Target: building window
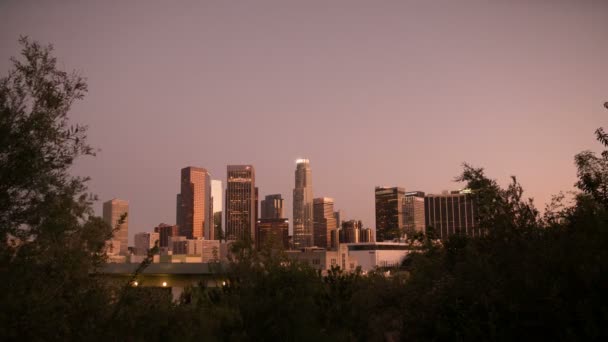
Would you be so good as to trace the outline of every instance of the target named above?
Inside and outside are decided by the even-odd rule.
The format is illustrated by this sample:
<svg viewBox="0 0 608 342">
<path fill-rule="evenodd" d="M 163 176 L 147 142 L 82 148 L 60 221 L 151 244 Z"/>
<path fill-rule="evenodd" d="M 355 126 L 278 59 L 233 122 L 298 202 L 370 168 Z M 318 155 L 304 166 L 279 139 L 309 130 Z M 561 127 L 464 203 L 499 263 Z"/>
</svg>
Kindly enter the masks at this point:
<svg viewBox="0 0 608 342">
<path fill-rule="evenodd" d="M 335 258 L 331 259 L 331 265 L 333 266 L 337 265 L 335 264 L 337 263 Z"/>
</svg>

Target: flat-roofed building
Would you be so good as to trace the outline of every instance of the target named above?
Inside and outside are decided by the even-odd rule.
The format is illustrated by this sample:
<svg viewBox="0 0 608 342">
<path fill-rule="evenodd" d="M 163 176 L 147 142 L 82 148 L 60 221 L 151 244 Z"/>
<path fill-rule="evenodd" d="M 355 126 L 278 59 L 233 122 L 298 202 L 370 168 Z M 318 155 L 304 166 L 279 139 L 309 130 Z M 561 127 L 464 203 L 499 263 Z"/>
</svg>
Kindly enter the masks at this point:
<svg viewBox="0 0 608 342">
<path fill-rule="evenodd" d="M 331 232 L 337 228 L 334 213 L 334 201 L 332 198 L 324 197 L 313 199 L 313 215 L 314 223 L 313 227 L 314 235 L 314 240 L 315 246 L 323 248 L 331 248 Z"/>
<path fill-rule="evenodd" d="M 362 228 L 360 231 L 360 237 L 359 242 L 364 243 L 375 242 L 374 237 L 373 230 L 370 228 Z"/>
<path fill-rule="evenodd" d="M 212 210 L 213 216 L 213 229 L 211 229 L 209 235 L 208 240 L 217 240 L 223 237 L 223 227 L 222 223 L 223 209 L 223 188 L 221 180 L 211 180 L 211 186 L 212 190 L 211 192 L 212 198 L 211 202 L 213 206 Z"/>
<path fill-rule="evenodd" d="M 168 245 L 169 253 L 174 255 L 181 254 L 187 254 L 187 237 L 183 236 L 171 236 L 168 240 Z"/>
<path fill-rule="evenodd" d="M 281 194 L 272 194 L 265 196 L 264 200 L 261 201 L 261 214 L 260 218 L 265 219 L 279 219 L 284 218 L 284 211 L 283 204 L 284 206 L 284 201 Z"/>
<path fill-rule="evenodd" d="M 120 241 L 119 252 L 120 255 L 128 255 L 128 243 L 129 203 L 124 200 L 115 198 L 111 200 L 103 203 L 103 220 L 114 229 L 118 228 L 118 230 L 114 232 L 114 235 L 112 239 Z M 119 224 L 124 214 L 125 216 L 123 221 Z"/>
<path fill-rule="evenodd" d="M 360 236 L 362 225 L 362 221 L 350 220 L 348 221 L 343 221 L 342 225 L 340 241 L 342 243 L 360 243 Z"/>
<path fill-rule="evenodd" d="M 405 192 L 403 200 L 403 222 L 406 233 L 411 232 L 425 232 L 426 225 L 425 212 L 425 192 L 414 191 L 412 192 Z"/>
<path fill-rule="evenodd" d="M 153 248 L 158 240 L 159 242 L 159 233 L 155 232 L 141 232 L 134 235 L 135 255 L 147 255 L 149 249 Z"/>
<path fill-rule="evenodd" d="M 435 195 L 435 194 L 426 195 L 425 200 L 425 216 L 426 225 L 432 229 L 436 238 L 443 239 L 447 239 L 450 235 L 457 234 L 472 236 L 480 236 L 481 232 L 479 228 L 476 224 L 477 209 L 474 204 L 474 195 L 467 190 L 460 190 L 447 193 Z"/>
<path fill-rule="evenodd" d="M 227 183 L 225 201 L 225 219 L 226 229 L 225 233 L 228 240 L 239 240 L 246 239 L 255 242 L 255 230 L 257 214 L 256 199 L 255 176 L 255 172 L 252 165 L 227 165 Z"/>
<path fill-rule="evenodd" d="M 174 236 L 178 236 L 179 234 L 179 230 L 177 225 L 169 225 L 164 223 L 160 223 L 157 227 L 154 228 L 154 232 L 158 233 L 159 235 L 159 247 L 163 248 L 167 248 L 168 246 L 168 241 L 169 237 Z"/>
<path fill-rule="evenodd" d="M 181 192 L 177 197 L 177 218 L 180 235 L 189 238 L 198 238 L 209 237 L 209 232 L 213 227 L 211 195 L 211 184 L 210 175 L 205 168 L 195 167 L 186 167 L 181 170 L 180 185 Z"/>
<path fill-rule="evenodd" d="M 187 256 L 201 256 L 201 262 L 215 262 L 219 261 L 220 257 L 220 241 L 218 240 L 191 239 L 187 241 Z"/>
<path fill-rule="evenodd" d="M 376 239 L 379 241 L 391 241 L 401 239 L 404 233 L 403 212 L 403 200 L 405 192 L 404 188 L 394 187 L 375 187 L 375 205 L 376 227 Z"/>
<path fill-rule="evenodd" d="M 284 218 L 262 218 L 257 221 L 256 228 L 257 231 L 256 236 L 256 246 L 259 250 L 264 247 L 282 249 L 286 250 L 289 249 L 289 237 L 288 233 L 289 225 L 288 219 Z"/>
</svg>

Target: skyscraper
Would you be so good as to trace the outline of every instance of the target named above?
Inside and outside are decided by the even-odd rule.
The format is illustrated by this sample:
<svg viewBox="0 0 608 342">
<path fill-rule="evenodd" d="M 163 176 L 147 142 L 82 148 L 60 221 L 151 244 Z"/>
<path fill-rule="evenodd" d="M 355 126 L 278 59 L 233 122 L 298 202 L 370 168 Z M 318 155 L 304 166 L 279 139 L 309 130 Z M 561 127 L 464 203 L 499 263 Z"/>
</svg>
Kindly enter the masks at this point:
<svg viewBox="0 0 608 342">
<path fill-rule="evenodd" d="M 223 191 L 222 184 L 221 180 L 212 180 L 211 183 L 212 188 L 213 220 L 213 229 L 210 230 L 210 236 L 206 239 L 212 240 L 216 240 L 223 236 L 222 225 L 223 201 Z"/>
<path fill-rule="evenodd" d="M 157 227 L 154 228 L 154 232 L 159 233 L 159 247 L 168 247 L 168 241 L 169 237 L 176 236 L 180 235 L 179 234 L 179 229 L 177 225 L 169 225 L 164 223 L 160 223 Z"/>
<path fill-rule="evenodd" d="M 283 205 L 284 201 L 282 198 L 281 194 L 274 194 L 265 196 L 265 199 L 261 201 L 261 214 L 260 218 L 264 219 L 273 218 L 277 219 L 284 217 L 283 209 Z"/>
<path fill-rule="evenodd" d="M 426 225 L 425 222 L 425 192 L 415 191 L 413 192 L 407 192 L 404 194 L 403 205 L 403 222 L 406 232 L 425 232 Z"/>
<path fill-rule="evenodd" d="M 313 201 L 313 215 L 314 245 L 323 248 L 331 248 L 331 232 L 337 228 L 336 221 L 334 214 L 334 202 L 333 198 L 324 197 L 320 198 L 315 198 Z"/>
<path fill-rule="evenodd" d="M 362 221 L 350 220 L 348 221 L 343 221 L 342 226 L 340 240 L 341 243 L 360 243 L 360 235 L 362 227 Z"/>
<path fill-rule="evenodd" d="M 251 243 L 255 242 L 256 209 L 255 182 L 255 174 L 254 167 L 250 165 L 227 165 L 227 182 L 225 204 L 225 211 L 226 237 L 228 240 L 245 239 L 251 239 Z"/>
<path fill-rule="evenodd" d="M 259 249 L 263 247 L 267 247 L 283 249 L 289 249 L 288 232 L 289 224 L 287 218 L 260 218 L 257 223 L 256 228 L 256 247 Z"/>
<path fill-rule="evenodd" d="M 149 249 L 153 248 L 159 239 L 159 232 L 141 232 L 134 235 L 134 239 L 135 255 L 147 255 Z"/>
<path fill-rule="evenodd" d="M 209 236 L 209 231 L 212 226 L 211 201 L 211 187 L 210 176 L 206 169 L 197 167 L 186 167 L 181 170 L 180 186 L 181 192 L 177 197 L 177 214 L 180 214 L 177 218 L 180 235 L 189 238 L 201 238 Z"/>
<path fill-rule="evenodd" d="M 403 216 L 403 199 L 405 192 L 403 188 L 395 187 L 375 187 L 375 203 L 376 225 L 376 241 L 390 241 L 396 239 L 400 239 L 403 235 L 404 231 Z"/>
<path fill-rule="evenodd" d="M 432 227 L 435 237 L 441 239 L 445 239 L 454 234 L 459 234 L 471 236 L 478 236 L 482 233 L 476 225 L 476 221 L 477 209 L 474 204 L 473 196 L 468 190 L 462 191 L 453 191 L 449 193 L 437 195 L 430 194 L 425 197 L 425 218 L 427 227 Z"/>
<path fill-rule="evenodd" d="M 129 216 L 128 218 L 129 205 L 127 201 L 115 198 L 103 204 L 103 220 L 114 229 L 118 223 L 123 214 L 127 214 L 127 216 L 122 224 L 119 225 L 118 230 L 114 232 L 113 239 L 120 241 L 120 255 L 127 255 L 128 249 L 128 226 Z"/>
<path fill-rule="evenodd" d="M 344 217 L 343 212 L 342 210 L 338 210 L 334 212 L 334 217 L 336 220 L 336 225 L 339 229 L 341 226 L 342 221 L 341 218 Z"/>
<path fill-rule="evenodd" d="M 373 232 L 371 228 L 362 228 L 360 231 L 360 233 L 359 242 L 363 243 L 367 243 L 374 242 Z"/>
<path fill-rule="evenodd" d="M 313 202 L 312 179 L 310 164 L 309 159 L 298 159 L 295 173 L 295 187 L 293 191 L 293 240 L 294 248 L 312 247 L 314 245 L 313 236 Z"/>
</svg>

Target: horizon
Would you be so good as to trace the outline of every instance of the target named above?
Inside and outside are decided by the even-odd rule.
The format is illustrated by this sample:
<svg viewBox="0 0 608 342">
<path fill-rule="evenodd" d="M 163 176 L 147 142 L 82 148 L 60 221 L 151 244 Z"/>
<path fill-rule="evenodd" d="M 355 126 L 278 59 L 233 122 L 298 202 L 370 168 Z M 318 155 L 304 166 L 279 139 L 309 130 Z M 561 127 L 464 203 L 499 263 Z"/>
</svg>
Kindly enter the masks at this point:
<svg viewBox="0 0 608 342">
<path fill-rule="evenodd" d="M 573 156 L 583 150 L 600 150 L 592 132 L 606 122 L 605 91 L 608 87 L 608 46 L 604 43 L 608 27 L 608 2 L 546 1 L 481 4 L 477 2 L 403 3 L 331 3 L 311 2 L 296 4 L 268 1 L 252 4 L 196 3 L 165 5 L 148 2 L 144 13 L 140 3 L 44 3 L 7 1 L 0 4 L 0 70 L 9 70 L 11 57 L 19 54 L 18 36 L 27 35 L 44 45 L 53 44 L 61 68 L 81 71 L 89 83 L 89 93 L 69 112 L 72 121 L 88 125 L 89 144 L 101 150 L 96 157 L 76 161 L 74 175 L 90 176 L 89 191 L 100 196 L 94 207 L 100 217 L 102 203 L 115 197 L 129 201 L 129 242 L 137 232 L 150 231 L 161 222 L 174 224 L 180 169 L 187 166 L 203 167 L 226 188 L 226 165 L 249 164 L 255 168 L 260 201 L 268 194 L 282 194 L 287 218 L 292 222 L 292 197 L 296 159 L 310 159 L 314 198 L 329 197 L 335 200 L 335 210 L 342 210 L 345 219 L 363 220 L 364 226 L 374 228 L 374 186 L 396 186 L 429 194 L 462 187 L 452 179 L 461 172 L 463 161 L 486 170 L 488 176 L 505 185 L 510 175 L 516 175 L 540 211 L 557 192 L 574 190 L 576 178 Z"/>
</svg>

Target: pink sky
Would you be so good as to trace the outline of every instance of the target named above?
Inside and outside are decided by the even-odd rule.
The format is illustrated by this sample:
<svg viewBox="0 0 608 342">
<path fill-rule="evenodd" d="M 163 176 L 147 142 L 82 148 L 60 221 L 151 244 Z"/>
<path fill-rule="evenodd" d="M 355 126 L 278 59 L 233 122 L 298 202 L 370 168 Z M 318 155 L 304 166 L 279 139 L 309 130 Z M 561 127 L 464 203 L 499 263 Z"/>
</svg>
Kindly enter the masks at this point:
<svg viewBox="0 0 608 342">
<path fill-rule="evenodd" d="M 240 3 L 224 1 L 5 1 L 0 2 L 0 74 L 6 75 L 10 56 L 17 55 L 19 34 L 54 45 L 62 67 L 81 70 L 88 80 L 90 93 L 70 113 L 74 121 L 90 125 L 89 142 L 102 150 L 97 157 L 79 161 L 73 173 L 91 176 L 90 190 L 104 201 L 116 196 L 130 201 L 130 235 L 150 229 L 160 222 L 174 223 L 180 168 L 190 165 L 208 168 L 215 179 L 226 180 L 226 164 L 254 164 L 261 195 L 280 193 L 286 198 L 286 214 L 291 217 L 291 202 L 296 158 L 305 157 L 311 159 L 314 197 L 333 197 L 347 219 L 362 219 L 367 226 L 374 226 L 374 185 L 396 185 L 429 193 L 460 187 L 452 181 L 465 161 L 486 168 L 489 175 L 504 183 L 514 173 L 541 208 L 554 192 L 571 190 L 576 177 L 572 155 L 584 149 L 598 150 L 592 131 L 608 122 L 608 112 L 601 105 L 608 100 L 608 1 L 532 1 L 245 1 Z M 95 208 L 101 215 L 101 201 Z"/>
</svg>

